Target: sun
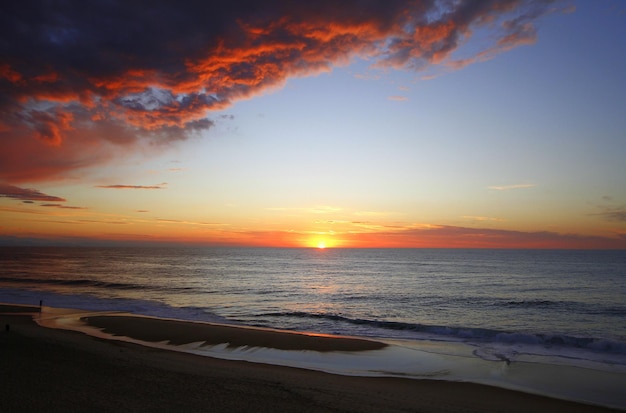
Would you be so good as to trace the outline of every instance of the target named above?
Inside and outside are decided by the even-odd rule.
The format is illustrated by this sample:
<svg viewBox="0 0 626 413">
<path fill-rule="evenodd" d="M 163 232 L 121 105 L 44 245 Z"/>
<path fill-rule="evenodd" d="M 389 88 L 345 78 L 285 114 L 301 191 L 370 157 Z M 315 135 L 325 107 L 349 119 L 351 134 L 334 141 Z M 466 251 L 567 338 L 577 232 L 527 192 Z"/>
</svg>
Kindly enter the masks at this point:
<svg viewBox="0 0 626 413">
<path fill-rule="evenodd" d="M 303 244 L 307 247 L 322 250 L 334 248 L 339 244 L 334 238 L 324 235 L 328 234 L 317 234 L 305 240 Z"/>
</svg>

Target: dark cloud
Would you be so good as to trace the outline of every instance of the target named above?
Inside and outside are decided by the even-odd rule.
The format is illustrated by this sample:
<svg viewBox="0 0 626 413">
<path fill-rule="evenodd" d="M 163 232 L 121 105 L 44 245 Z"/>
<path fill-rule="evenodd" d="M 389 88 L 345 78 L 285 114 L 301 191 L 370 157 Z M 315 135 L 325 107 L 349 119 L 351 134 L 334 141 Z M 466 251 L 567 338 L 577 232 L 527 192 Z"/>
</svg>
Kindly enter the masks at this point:
<svg viewBox="0 0 626 413">
<path fill-rule="evenodd" d="M 612 222 L 626 222 L 626 206 L 621 208 L 609 208 L 605 211 L 595 215 L 600 215 L 605 219 Z"/>
<path fill-rule="evenodd" d="M 605 214 L 605 217 L 611 221 L 624 222 L 626 222 L 626 209 L 621 209 L 623 210 L 617 210 L 609 212 Z"/>
<path fill-rule="evenodd" d="M 602 202 L 601 204 L 597 204 L 596 207 L 599 212 L 593 213 L 589 215 L 595 216 L 599 216 L 606 220 L 610 222 L 626 222 L 626 205 L 622 204 L 616 204 L 614 197 L 609 195 L 601 196 Z"/>
<path fill-rule="evenodd" d="M 59 204 L 51 204 L 47 203 L 49 204 L 42 204 L 39 206 L 46 207 L 57 208 L 62 209 L 66 209 L 79 210 L 86 209 L 88 208 L 75 206 L 70 206 Z"/>
<path fill-rule="evenodd" d="M 16 186 L 5 184 L 0 183 L 0 198 L 2 197 L 16 199 L 21 200 L 25 202 L 32 201 L 65 202 L 66 200 L 62 198 L 45 194 L 35 189 L 27 188 L 21 188 Z"/>
<path fill-rule="evenodd" d="M 58 1 L 32 0 L 0 2 L 0 178 L 13 182 L 42 180 L 60 176 L 70 171 L 106 162 L 116 155 L 115 148 L 125 146 L 127 151 L 140 140 L 153 139 L 162 142 L 181 139 L 212 127 L 214 122 L 206 118 L 211 112 L 281 85 L 290 77 L 315 74 L 349 62 L 355 56 L 365 57 L 382 67 L 417 68 L 445 61 L 471 34 L 475 27 L 496 28 L 491 53 L 535 40 L 534 20 L 548 10 L 550 1 L 516 0 L 493 0 L 454 2 L 446 0 L 396 0 L 364 1 L 358 0 L 298 2 L 287 0 L 211 2 L 207 0 L 131 2 L 106 0 L 82 1 L 78 0 Z"/>
</svg>

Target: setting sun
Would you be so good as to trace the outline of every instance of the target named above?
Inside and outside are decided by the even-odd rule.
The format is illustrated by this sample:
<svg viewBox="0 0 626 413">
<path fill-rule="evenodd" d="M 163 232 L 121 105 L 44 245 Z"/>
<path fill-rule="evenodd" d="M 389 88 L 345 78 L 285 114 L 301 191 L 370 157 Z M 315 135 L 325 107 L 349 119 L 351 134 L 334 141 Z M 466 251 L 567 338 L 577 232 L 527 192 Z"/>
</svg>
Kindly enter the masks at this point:
<svg viewBox="0 0 626 413">
<path fill-rule="evenodd" d="M 305 245 L 311 248 L 322 249 L 326 249 L 335 247 L 338 245 L 338 241 L 332 238 L 327 235 L 326 236 L 317 234 L 318 235 L 308 239 L 305 243 Z"/>
</svg>

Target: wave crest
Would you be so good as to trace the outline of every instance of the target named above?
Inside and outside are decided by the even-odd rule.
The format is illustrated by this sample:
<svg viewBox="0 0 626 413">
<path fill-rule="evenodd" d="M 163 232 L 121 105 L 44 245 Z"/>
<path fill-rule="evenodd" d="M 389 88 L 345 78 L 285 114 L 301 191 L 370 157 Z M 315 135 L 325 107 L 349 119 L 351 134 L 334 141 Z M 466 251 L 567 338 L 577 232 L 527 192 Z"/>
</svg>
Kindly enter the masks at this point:
<svg viewBox="0 0 626 413">
<path fill-rule="evenodd" d="M 441 326 L 378 320 L 354 319 L 335 314 L 297 312 L 278 312 L 259 315 L 269 317 L 279 317 L 321 319 L 356 325 L 364 325 L 378 329 L 387 330 L 412 332 L 429 336 L 428 339 L 455 340 L 468 341 L 480 343 L 490 342 L 508 344 L 537 345 L 545 347 L 555 347 L 581 349 L 595 352 L 626 355 L 626 343 L 619 341 L 602 338 L 586 337 L 580 337 L 558 334 L 532 333 L 518 333 L 484 328 Z"/>
</svg>

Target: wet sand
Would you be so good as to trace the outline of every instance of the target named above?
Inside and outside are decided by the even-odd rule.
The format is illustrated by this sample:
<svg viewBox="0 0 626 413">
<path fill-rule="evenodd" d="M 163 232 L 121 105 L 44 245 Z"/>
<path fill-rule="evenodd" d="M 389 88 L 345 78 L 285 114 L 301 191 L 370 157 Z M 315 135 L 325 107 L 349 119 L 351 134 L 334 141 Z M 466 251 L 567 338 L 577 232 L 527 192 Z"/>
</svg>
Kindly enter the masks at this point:
<svg viewBox="0 0 626 413">
<path fill-rule="evenodd" d="M 171 344 L 178 345 L 196 342 L 203 342 L 207 345 L 212 345 L 228 343 L 228 347 L 235 348 L 244 346 L 272 348 L 282 350 L 307 350 L 323 352 L 336 351 L 360 351 L 383 349 L 387 344 L 364 339 L 305 334 L 244 327 L 179 321 L 144 317 L 128 316 L 93 316 L 82 318 L 88 325 L 100 328 L 106 333 L 114 335 L 125 336 L 144 341 L 155 342 L 167 341 Z"/>
<path fill-rule="evenodd" d="M 96 338 L 77 332 L 39 327 L 28 313 L 36 314 L 39 309 L 0 305 L 0 364 L 3 378 L 0 393 L 0 410 L 10 412 L 154 411 L 217 412 L 407 412 L 608 412 L 612 410 L 475 384 L 467 383 L 389 378 L 348 377 L 301 369 L 237 361 L 230 361 L 141 346 L 130 343 Z M 134 334 L 147 334 L 155 340 L 162 334 L 175 337 L 176 328 L 186 330 L 175 322 L 139 326 L 142 321 L 134 318 L 112 317 L 116 320 L 101 318 L 99 322 L 113 323 L 108 329 L 139 329 Z M 295 335 L 276 332 L 262 339 L 275 343 L 285 340 L 294 345 L 318 345 L 331 349 L 334 344 L 350 346 L 352 352 L 372 342 L 361 340 L 341 342 L 325 337 L 311 341 Z M 240 338 L 260 340 L 244 333 Z M 229 330 L 221 333 L 231 335 L 238 332 Z"/>
</svg>

